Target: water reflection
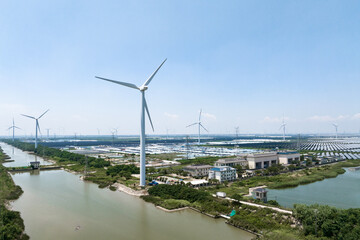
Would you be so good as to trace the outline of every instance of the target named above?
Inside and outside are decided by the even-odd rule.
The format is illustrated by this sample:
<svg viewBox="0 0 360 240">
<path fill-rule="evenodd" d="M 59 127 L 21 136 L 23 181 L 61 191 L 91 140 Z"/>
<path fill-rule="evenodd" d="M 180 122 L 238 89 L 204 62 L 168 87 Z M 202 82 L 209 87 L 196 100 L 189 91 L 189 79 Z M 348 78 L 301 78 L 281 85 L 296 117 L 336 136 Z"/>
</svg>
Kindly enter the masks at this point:
<svg viewBox="0 0 360 240">
<path fill-rule="evenodd" d="M 118 192 L 114 192 L 107 189 L 101 189 L 95 184 L 80 180 L 78 176 L 59 169 L 59 171 L 47 171 L 17 174 L 13 175 L 14 182 L 22 187 L 24 194 L 12 204 L 13 209 L 21 212 L 25 225 L 25 229 L 31 239 L 44 240 L 50 239 L 54 240 L 73 239 L 79 240 L 104 239 L 118 239 L 131 240 L 144 239 L 171 240 L 196 239 L 200 240 L 217 239 L 251 239 L 253 235 L 225 224 L 223 220 L 210 218 L 190 210 L 177 213 L 166 213 L 141 199 Z M 15 154 L 19 158 L 26 159 L 29 154 L 15 150 Z M 12 152 L 11 148 L 7 148 L 7 153 Z M 80 229 L 75 230 L 79 225 Z"/>
</svg>

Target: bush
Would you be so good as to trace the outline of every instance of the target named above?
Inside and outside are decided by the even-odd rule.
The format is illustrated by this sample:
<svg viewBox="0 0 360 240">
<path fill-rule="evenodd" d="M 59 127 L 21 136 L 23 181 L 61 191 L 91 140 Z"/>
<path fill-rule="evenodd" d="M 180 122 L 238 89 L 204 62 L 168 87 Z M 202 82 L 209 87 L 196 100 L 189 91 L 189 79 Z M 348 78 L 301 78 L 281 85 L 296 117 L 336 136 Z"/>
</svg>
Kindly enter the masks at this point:
<svg viewBox="0 0 360 240">
<path fill-rule="evenodd" d="M 158 196 L 165 199 L 177 199 L 186 200 L 190 202 L 200 201 L 205 201 L 211 198 L 210 194 L 206 192 L 190 188 L 186 186 L 180 185 L 171 185 L 161 184 L 153 187 L 148 190 L 149 194 L 154 196 Z"/>
</svg>

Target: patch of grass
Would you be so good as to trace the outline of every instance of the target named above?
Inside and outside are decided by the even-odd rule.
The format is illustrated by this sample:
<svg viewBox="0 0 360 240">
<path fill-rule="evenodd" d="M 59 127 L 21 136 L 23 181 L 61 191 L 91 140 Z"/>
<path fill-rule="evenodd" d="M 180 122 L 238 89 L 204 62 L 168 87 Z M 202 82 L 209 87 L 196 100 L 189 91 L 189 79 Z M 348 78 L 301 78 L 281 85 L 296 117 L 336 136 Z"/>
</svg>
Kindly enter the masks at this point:
<svg viewBox="0 0 360 240">
<path fill-rule="evenodd" d="M 3 152 L 0 147 L 0 220 L 1 218 L 0 225 L 0 233 L 1 239 L 20 239 L 24 240 L 29 238 L 24 232 L 25 227 L 22 219 L 19 212 L 10 210 L 6 208 L 6 204 L 7 204 L 9 200 L 13 200 L 18 199 L 23 192 L 20 186 L 16 186 L 7 170 L 2 164 L 7 157 Z"/>
</svg>

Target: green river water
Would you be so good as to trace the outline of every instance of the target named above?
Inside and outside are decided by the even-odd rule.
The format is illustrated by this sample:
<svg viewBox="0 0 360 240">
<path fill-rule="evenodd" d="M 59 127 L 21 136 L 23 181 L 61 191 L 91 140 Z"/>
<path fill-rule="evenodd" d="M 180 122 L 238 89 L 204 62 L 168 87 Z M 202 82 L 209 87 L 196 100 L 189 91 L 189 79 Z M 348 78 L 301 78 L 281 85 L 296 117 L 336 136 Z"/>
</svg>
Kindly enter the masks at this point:
<svg viewBox="0 0 360 240">
<path fill-rule="evenodd" d="M 20 173 L 12 176 L 16 184 L 21 186 L 24 191 L 22 196 L 11 204 L 13 209 L 20 212 L 25 224 L 25 230 L 31 239 L 39 240 L 90 239 L 150 239 L 158 240 L 211 239 L 252 239 L 254 235 L 231 226 L 227 225 L 223 219 L 213 219 L 191 210 L 169 213 L 162 211 L 138 198 L 117 191 L 113 192 L 107 189 L 99 189 L 95 184 L 81 181 L 77 175 L 61 170 L 54 171 L 44 171 L 37 173 Z M 0 142 L 0 146 L 15 162 L 3 164 L 7 166 L 25 166 L 35 159 L 34 156 Z M 39 156 L 38 160 L 43 161 Z"/>
</svg>

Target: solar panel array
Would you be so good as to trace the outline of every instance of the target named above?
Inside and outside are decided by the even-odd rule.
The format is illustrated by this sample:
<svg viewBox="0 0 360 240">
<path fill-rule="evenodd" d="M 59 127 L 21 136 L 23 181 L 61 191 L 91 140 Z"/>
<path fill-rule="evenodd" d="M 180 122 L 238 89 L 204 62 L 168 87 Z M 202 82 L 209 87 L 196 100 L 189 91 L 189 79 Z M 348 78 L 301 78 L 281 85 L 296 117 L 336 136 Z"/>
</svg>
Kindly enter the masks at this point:
<svg viewBox="0 0 360 240">
<path fill-rule="evenodd" d="M 309 142 L 301 144 L 301 150 L 316 151 L 324 151 L 320 153 L 317 153 L 318 156 L 339 156 L 345 159 L 360 159 L 360 139 L 356 138 L 357 139 L 351 139 L 329 140 L 310 140 Z"/>
</svg>

